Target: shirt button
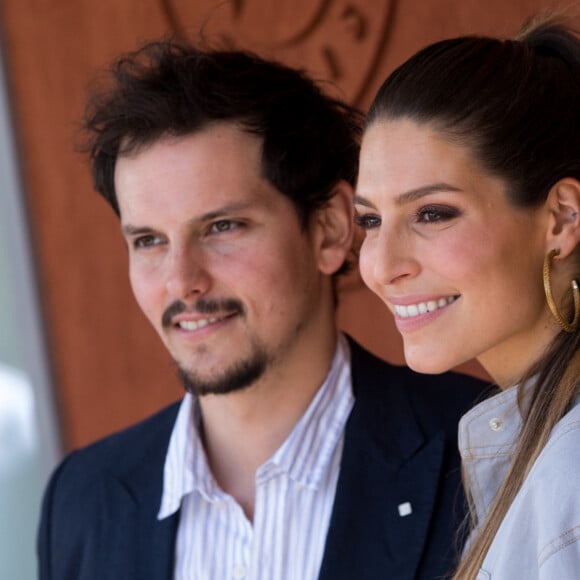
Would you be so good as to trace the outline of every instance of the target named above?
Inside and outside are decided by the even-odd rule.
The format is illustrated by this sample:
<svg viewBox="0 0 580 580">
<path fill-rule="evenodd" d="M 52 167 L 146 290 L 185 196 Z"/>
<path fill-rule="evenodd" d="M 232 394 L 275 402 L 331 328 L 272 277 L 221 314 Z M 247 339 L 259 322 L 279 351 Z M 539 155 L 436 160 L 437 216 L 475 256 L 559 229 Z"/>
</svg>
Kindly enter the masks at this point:
<svg viewBox="0 0 580 580">
<path fill-rule="evenodd" d="M 489 422 L 489 425 L 492 431 L 500 431 L 502 427 L 502 423 L 500 419 L 496 418 L 492 418 Z"/>
<path fill-rule="evenodd" d="M 246 568 L 242 566 L 235 566 L 232 572 L 234 580 L 243 580 L 246 576 Z"/>
</svg>

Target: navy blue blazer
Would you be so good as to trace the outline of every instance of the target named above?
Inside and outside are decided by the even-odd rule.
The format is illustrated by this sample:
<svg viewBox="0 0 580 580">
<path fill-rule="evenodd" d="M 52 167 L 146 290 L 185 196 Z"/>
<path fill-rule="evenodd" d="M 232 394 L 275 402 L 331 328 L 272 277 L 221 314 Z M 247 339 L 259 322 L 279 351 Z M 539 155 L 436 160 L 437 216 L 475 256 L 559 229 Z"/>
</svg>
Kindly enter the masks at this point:
<svg viewBox="0 0 580 580">
<path fill-rule="evenodd" d="M 460 484 L 460 465 L 456 442 L 457 422 L 461 415 L 481 398 L 486 386 L 477 379 L 452 373 L 434 376 L 417 374 L 404 367 L 396 367 L 379 360 L 351 341 L 353 385 L 355 404 L 347 423 L 340 475 L 319 579 L 324 580 L 432 580 L 448 577 L 457 558 L 456 530 L 466 511 Z M 177 402 L 149 419 L 68 456 L 55 471 L 45 493 L 38 537 L 39 580 L 171 580 L 173 576 L 174 548 L 179 514 L 158 522 L 157 517 L 162 490 L 164 459 L 178 408 Z M 398 505 L 409 502 L 413 513 L 401 517 Z"/>
</svg>

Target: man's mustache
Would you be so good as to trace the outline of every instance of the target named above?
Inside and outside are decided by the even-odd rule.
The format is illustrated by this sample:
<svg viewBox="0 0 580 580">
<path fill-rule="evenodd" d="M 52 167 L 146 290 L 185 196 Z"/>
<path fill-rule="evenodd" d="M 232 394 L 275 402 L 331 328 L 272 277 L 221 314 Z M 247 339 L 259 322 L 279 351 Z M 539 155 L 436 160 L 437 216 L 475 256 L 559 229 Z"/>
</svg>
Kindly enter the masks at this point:
<svg viewBox="0 0 580 580">
<path fill-rule="evenodd" d="M 226 299 L 218 300 L 201 298 L 192 305 L 188 306 L 184 302 L 179 300 L 172 303 L 164 312 L 162 318 L 162 326 L 165 328 L 172 326 L 172 321 L 175 316 L 185 312 L 204 314 L 214 314 L 220 312 L 230 314 L 244 314 L 244 308 L 242 302 L 236 299 Z"/>
</svg>

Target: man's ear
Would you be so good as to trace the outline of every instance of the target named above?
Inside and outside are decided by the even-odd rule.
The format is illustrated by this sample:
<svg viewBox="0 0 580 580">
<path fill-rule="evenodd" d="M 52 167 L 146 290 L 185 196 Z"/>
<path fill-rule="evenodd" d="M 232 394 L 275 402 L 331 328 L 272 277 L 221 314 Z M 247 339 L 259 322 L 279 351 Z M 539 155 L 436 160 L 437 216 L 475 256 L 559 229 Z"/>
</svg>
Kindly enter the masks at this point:
<svg viewBox="0 0 580 580">
<path fill-rule="evenodd" d="M 354 217 L 353 200 L 354 192 L 352 187 L 348 182 L 341 180 L 334 186 L 331 197 L 324 206 L 317 210 L 314 221 L 314 238 L 317 245 L 319 270 L 325 274 L 332 275 L 340 269 L 352 248 L 354 227 Z"/>
<path fill-rule="evenodd" d="M 564 178 L 557 182 L 551 189 L 548 196 L 547 203 L 550 213 L 550 219 L 547 238 L 548 251 L 555 248 L 560 248 L 559 260 L 565 258 L 572 253 L 580 241 L 580 181 L 572 178 Z"/>
</svg>

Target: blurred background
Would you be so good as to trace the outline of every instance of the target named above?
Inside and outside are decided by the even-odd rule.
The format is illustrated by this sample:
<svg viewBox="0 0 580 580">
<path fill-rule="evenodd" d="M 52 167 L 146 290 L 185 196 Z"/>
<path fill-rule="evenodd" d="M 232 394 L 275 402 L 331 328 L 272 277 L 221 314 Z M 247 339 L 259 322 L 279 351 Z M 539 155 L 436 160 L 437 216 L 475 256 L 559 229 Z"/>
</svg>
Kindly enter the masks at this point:
<svg viewBox="0 0 580 580">
<path fill-rule="evenodd" d="M 112 59 L 148 40 L 172 35 L 214 47 L 243 47 L 307 70 L 331 93 L 365 109 L 388 72 L 424 45 L 446 37 L 472 33 L 513 36 L 524 19 L 545 9 L 579 8 L 580 3 L 545 0 L 165 0 L 0 0 L 0 579 L 5 580 L 32 580 L 36 575 L 34 540 L 41 493 L 51 470 L 64 453 L 139 420 L 182 395 L 170 359 L 133 301 L 128 284 L 126 254 L 115 215 L 92 190 L 87 162 L 75 149 L 79 141 L 78 124 L 89 85 Z M 355 273 L 342 286 L 339 313 L 339 325 L 374 352 L 393 363 L 403 363 L 401 344 L 387 312 L 364 287 Z M 461 370 L 484 377 L 476 362 L 469 362 Z"/>
</svg>

